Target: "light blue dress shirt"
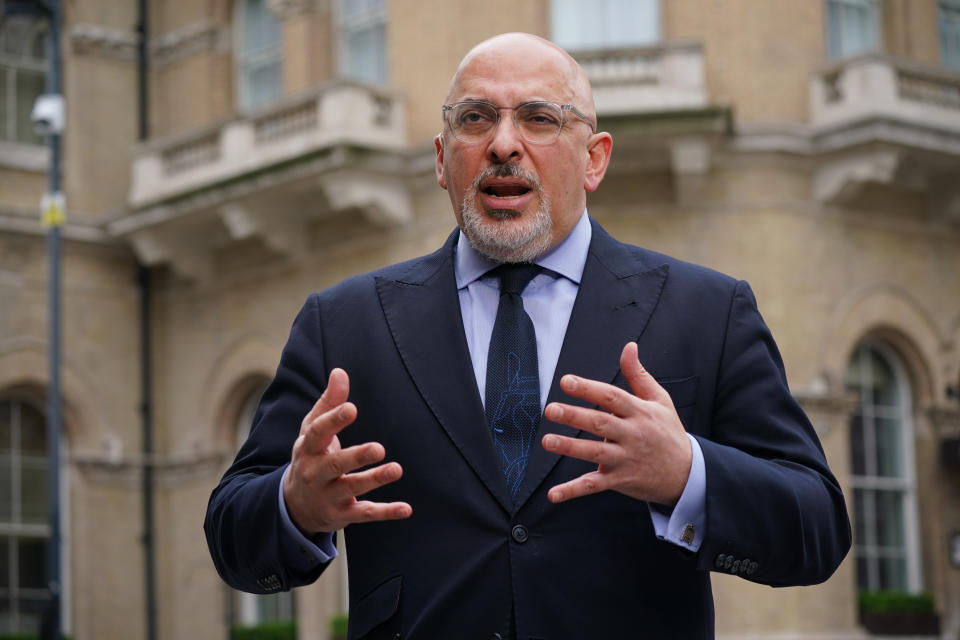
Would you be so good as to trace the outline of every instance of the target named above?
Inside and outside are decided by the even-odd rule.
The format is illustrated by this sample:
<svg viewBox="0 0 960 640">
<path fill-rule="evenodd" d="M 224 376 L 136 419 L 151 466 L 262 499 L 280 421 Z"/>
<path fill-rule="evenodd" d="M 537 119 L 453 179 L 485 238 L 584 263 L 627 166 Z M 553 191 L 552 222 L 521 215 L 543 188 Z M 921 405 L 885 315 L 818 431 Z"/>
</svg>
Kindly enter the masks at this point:
<svg viewBox="0 0 960 640">
<path fill-rule="evenodd" d="M 541 410 L 545 404 L 585 265 L 592 234 L 588 216 L 585 210 L 572 232 L 557 246 L 535 261 L 549 271 L 537 275 L 522 293 L 524 308 L 534 324 L 537 343 Z M 499 264 L 478 253 L 461 233 L 457 244 L 454 268 L 464 329 L 481 401 L 485 400 L 487 354 L 500 296 L 497 277 L 486 275 Z M 691 551 L 697 551 L 702 543 L 705 525 L 705 469 L 702 452 L 696 439 L 688 434 L 693 454 L 691 469 L 683 494 L 674 509 L 650 504 L 650 513 L 656 536 Z M 315 545 L 294 526 L 286 510 L 281 483 L 279 503 L 281 515 L 292 544 L 284 545 L 285 559 L 294 566 L 306 570 L 337 555 L 331 535 L 321 536 Z"/>
</svg>

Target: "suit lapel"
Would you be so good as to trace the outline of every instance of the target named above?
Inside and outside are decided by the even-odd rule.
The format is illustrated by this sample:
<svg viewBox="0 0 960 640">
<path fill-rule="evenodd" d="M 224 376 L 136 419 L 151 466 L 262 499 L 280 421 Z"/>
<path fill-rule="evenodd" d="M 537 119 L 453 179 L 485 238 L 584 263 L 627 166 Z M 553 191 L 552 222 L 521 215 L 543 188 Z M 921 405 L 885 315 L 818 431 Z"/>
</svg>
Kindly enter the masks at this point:
<svg viewBox="0 0 960 640">
<path fill-rule="evenodd" d="M 376 277 L 376 287 L 386 319 L 396 345 L 411 378 L 438 421 L 470 466 L 507 512 L 512 511 L 513 507 L 489 434 L 464 333 L 453 267 L 453 246 L 457 236 L 455 231 L 440 251 L 410 264 L 406 270 L 395 277 Z"/>
<path fill-rule="evenodd" d="M 590 248 L 547 401 L 557 401 L 589 407 L 586 402 L 567 396 L 558 388 L 561 375 L 572 373 L 591 379 L 612 382 L 619 371 L 619 359 L 623 346 L 629 341 L 636 341 L 643 332 L 659 300 L 667 276 L 668 266 L 644 259 L 650 254 L 614 240 L 594 221 Z M 550 422 L 544 419 L 541 423 L 517 501 L 517 508 L 526 501 L 560 459 L 558 455 L 548 452 L 538 443 L 544 434 L 550 432 L 576 437 L 579 431 L 565 425 Z"/>
</svg>

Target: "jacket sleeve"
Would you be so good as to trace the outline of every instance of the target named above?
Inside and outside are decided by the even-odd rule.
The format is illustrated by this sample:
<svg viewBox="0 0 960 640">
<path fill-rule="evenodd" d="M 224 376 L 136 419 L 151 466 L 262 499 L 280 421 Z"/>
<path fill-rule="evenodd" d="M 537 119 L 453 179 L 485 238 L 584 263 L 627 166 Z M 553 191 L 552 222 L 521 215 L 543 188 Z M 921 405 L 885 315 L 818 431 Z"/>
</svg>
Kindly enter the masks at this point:
<svg viewBox="0 0 960 640">
<path fill-rule="evenodd" d="M 275 376 L 261 398 L 249 437 L 209 499 L 204 525 L 209 550 L 219 574 L 233 588 L 254 593 L 268 593 L 292 588 L 313 582 L 330 562 L 323 563 L 304 572 L 283 560 L 291 551 L 282 547 L 291 543 L 283 528 L 279 503 L 280 483 L 303 419 L 325 388 L 326 378 L 317 295 L 308 299 L 295 320 Z"/>
<path fill-rule="evenodd" d="M 707 534 L 698 557 L 699 568 L 740 575 L 746 579 L 774 586 L 803 585 L 823 582 L 833 573 L 850 548 L 851 532 L 845 503 L 840 487 L 827 465 L 821 445 L 810 422 L 789 391 L 781 357 L 771 335 L 759 313 L 754 296 L 746 282 L 738 282 L 733 290 L 720 363 L 709 436 L 699 438 L 706 466 L 706 500 Z"/>
</svg>

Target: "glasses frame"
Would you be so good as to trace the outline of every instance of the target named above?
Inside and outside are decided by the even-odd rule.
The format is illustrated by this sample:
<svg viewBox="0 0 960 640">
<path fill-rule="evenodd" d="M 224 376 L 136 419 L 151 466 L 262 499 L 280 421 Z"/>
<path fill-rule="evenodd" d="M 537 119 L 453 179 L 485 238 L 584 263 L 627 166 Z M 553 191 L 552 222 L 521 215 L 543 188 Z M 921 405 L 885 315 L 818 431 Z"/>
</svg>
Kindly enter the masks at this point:
<svg viewBox="0 0 960 640">
<path fill-rule="evenodd" d="M 578 109 L 572 104 L 562 104 L 546 100 L 532 100 L 524 102 L 512 107 L 502 107 L 485 100 L 464 100 L 449 104 L 442 105 L 442 113 L 444 122 L 449 128 L 454 137 L 465 144 L 480 144 L 487 141 L 498 128 L 502 121 L 501 111 L 507 109 L 513 112 L 512 118 L 514 126 L 522 139 L 531 144 L 545 145 L 555 143 L 568 119 L 565 114 L 570 113 L 589 125 L 592 133 L 596 133 L 596 126 L 591 118 Z M 561 115 L 561 124 L 555 136 L 550 141 L 537 141 L 528 139 L 517 121 L 517 110 L 532 104 L 548 104 L 560 109 Z M 497 119 L 484 138 L 476 140 L 464 140 L 458 136 L 454 127 L 448 122 L 447 113 L 463 105 L 483 105 L 491 107 L 497 113 Z"/>
</svg>

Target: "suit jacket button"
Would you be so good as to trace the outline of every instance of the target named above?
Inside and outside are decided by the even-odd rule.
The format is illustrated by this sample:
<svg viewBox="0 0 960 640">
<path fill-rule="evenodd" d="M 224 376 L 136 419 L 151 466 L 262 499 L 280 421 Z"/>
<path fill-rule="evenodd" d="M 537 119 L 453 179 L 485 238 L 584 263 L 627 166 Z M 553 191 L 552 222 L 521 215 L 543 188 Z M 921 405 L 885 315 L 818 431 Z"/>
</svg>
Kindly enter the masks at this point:
<svg viewBox="0 0 960 640">
<path fill-rule="evenodd" d="M 511 531 L 511 535 L 514 541 L 518 543 L 523 543 L 527 541 L 528 537 L 528 531 L 525 526 L 521 525 L 515 525 Z"/>
<path fill-rule="evenodd" d="M 720 554 L 716 556 L 715 563 L 715 567 L 718 569 L 723 569 L 725 564 L 726 556 L 725 554 Z"/>
<path fill-rule="evenodd" d="M 731 567 L 731 571 L 734 573 L 738 573 L 740 571 L 741 565 L 741 561 L 739 560 L 735 560 L 737 561 L 734 561 Z"/>
<path fill-rule="evenodd" d="M 747 571 L 747 575 L 751 575 L 755 574 L 758 568 L 758 563 L 754 561 L 751 561 Z"/>
<path fill-rule="evenodd" d="M 728 571 L 732 568 L 733 563 L 735 559 L 733 555 L 727 555 L 727 556 L 724 563 L 724 569 Z"/>
</svg>

